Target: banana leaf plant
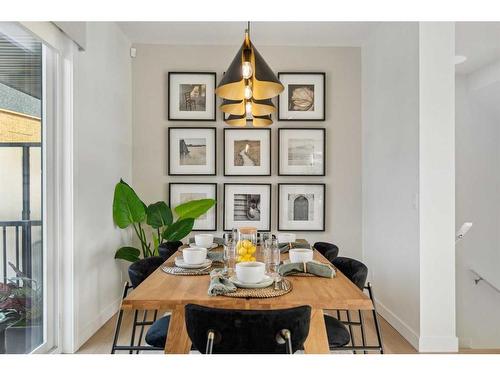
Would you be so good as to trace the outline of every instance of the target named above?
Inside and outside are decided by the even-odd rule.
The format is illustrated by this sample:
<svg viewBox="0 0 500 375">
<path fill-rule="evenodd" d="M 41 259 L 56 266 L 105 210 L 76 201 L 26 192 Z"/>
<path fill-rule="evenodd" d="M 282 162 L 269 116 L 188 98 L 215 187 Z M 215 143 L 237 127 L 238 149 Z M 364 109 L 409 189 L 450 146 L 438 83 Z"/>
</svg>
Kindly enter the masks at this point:
<svg viewBox="0 0 500 375">
<path fill-rule="evenodd" d="M 177 220 L 175 222 L 171 210 L 165 202 L 161 201 L 146 206 L 131 187 L 121 179 L 115 187 L 113 205 L 113 218 L 116 225 L 122 229 L 132 227 L 141 245 L 141 249 L 131 246 L 120 247 L 115 254 L 115 259 L 121 259 L 132 262 L 139 260 L 141 256 L 145 258 L 158 255 L 158 248 L 163 242 L 179 241 L 188 235 L 192 230 L 196 219 L 205 213 L 216 204 L 214 199 L 204 199 L 188 201 L 176 207 Z M 147 226 L 151 227 L 150 241 L 145 230 Z"/>
</svg>

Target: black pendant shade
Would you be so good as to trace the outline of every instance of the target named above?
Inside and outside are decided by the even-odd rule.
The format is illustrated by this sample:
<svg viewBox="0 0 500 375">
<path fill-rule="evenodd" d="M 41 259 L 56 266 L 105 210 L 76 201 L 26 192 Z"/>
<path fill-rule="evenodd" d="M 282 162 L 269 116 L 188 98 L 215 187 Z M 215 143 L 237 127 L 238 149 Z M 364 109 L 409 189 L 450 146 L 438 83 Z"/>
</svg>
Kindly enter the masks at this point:
<svg viewBox="0 0 500 375">
<path fill-rule="evenodd" d="M 235 126 L 246 126 L 247 117 L 251 116 L 253 126 L 267 126 L 273 123 L 270 115 L 277 110 L 271 100 L 285 90 L 282 84 L 260 54 L 251 43 L 248 32 L 245 35 L 245 40 L 214 92 L 223 99 L 220 109 L 229 115 L 225 121 L 227 124 Z M 243 68 L 244 64 L 246 69 L 246 77 Z"/>
</svg>

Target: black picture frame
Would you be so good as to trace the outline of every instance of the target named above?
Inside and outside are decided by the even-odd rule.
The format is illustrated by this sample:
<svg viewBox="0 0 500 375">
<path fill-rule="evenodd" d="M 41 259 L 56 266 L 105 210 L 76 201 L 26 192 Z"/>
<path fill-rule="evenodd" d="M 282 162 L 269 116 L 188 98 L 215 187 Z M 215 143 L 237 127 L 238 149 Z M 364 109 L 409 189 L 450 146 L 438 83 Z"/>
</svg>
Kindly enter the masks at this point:
<svg viewBox="0 0 500 375">
<path fill-rule="evenodd" d="M 262 229 L 258 229 L 258 232 L 270 232 L 272 227 L 272 217 L 271 213 L 272 207 L 272 184 L 270 183 L 223 183 L 223 202 L 224 206 L 223 211 L 223 226 L 222 228 L 224 232 L 231 231 L 234 228 L 226 228 L 226 222 L 227 224 L 226 215 L 226 211 L 227 201 L 226 203 L 227 195 L 227 190 L 226 192 L 228 186 L 236 186 L 240 185 L 249 186 L 267 186 L 269 189 L 269 195 L 268 220 L 269 224 L 267 228 Z"/>
<path fill-rule="evenodd" d="M 168 198 L 169 206 L 173 211 L 172 202 L 172 185 L 207 185 L 214 186 L 215 196 L 214 198 L 216 202 L 214 208 L 213 206 L 215 216 L 214 221 L 214 228 L 200 229 L 195 229 L 191 230 L 196 232 L 203 231 L 217 231 L 218 225 L 218 203 L 217 199 L 218 195 L 218 183 L 193 182 L 170 182 L 168 189 Z"/>
<path fill-rule="evenodd" d="M 278 72 L 278 79 L 280 79 L 280 76 L 287 75 L 318 75 L 322 76 L 323 84 L 323 94 L 322 98 L 323 108 L 322 118 L 316 118 L 306 119 L 302 118 L 298 119 L 289 119 L 281 117 L 280 102 L 280 96 L 285 94 L 281 93 L 277 100 L 277 117 L 278 121 L 284 121 L 299 122 L 297 121 L 307 122 L 311 121 L 316 122 L 321 121 L 325 121 L 326 115 L 326 72 Z"/>
<path fill-rule="evenodd" d="M 278 231 L 297 232 L 325 232 L 326 224 L 326 183 L 278 183 L 278 191 L 277 220 L 278 221 L 277 225 Z M 281 199 L 281 186 L 303 186 L 301 185 L 308 186 L 321 186 L 323 190 L 323 204 L 322 209 L 323 213 L 322 224 L 322 229 L 293 229 L 283 228 L 281 225 L 280 214 L 281 209 L 280 205 Z"/>
<path fill-rule="evenodd" d="M 217 176 L 217 127 L 173 127 L 168 127 L 168 134 L 167 138 L 168 148 L 168 175 L 171 176 Z M 213 167 L 214 173 L 172 173 L 171 162 L 172 157 L 171 156 L 172 149 L 171 144 L 171 134 L 172 130 L 192 130 L 197 129 L 205 131 L 208 130 L 213 131 L 214 135 L 214 148 L 213 152 L 214 168 Z"/>
<path fill-rule="evenodd" d="M 167 89 L 168 93 L 167 104 L 167 115 L 168 121 L 187 121 L 212 122 L 216 121 L 217 104 L 216 101 L 215 89 L 217 86 L 217 72 L 211 72 L 181 71 L 174 71 L 172 72 L 168 72 L 168 78 Z M 172 75 L 194 75 L 192 74 L 203 75 L 208 75 L 213 76 L 214 85 L 214 89 L 213 96 L 214 94 L 213 105 L 213 117 L 205 119 L 193 118 L 176 118 L 172 117 L 170 101 L 171 101 L 171 90 L 172 86 L 171 83 L 171 79 Z"/>
<path fill-rule="evenodd" d="M 278 142 L 277 146 L 278 156 L 278 176 L 309 176 L 322 177 L 326 176 L 326 160 L 327 162 L 326 153 L 326 128 L 316 128 L 318 127 L 313 128 L 291 127 L 286 128 L 278 128 Z M 282 153 L 281 144 L 281 134 L 285 132 L 290 130 L 313 131 L 321 131 L 323 139 L 323 159 L 322 166 L 323 166 L 321 174 L 311 174 L 295 173 L 297 174 L 291 173 L 282 173 L 281 168 Z"/>
<path fill-rule="evenodd" d="M 272 133 L 270 128 L 231 128 L 227 127 L 223 129 L 223 148 L 224 152 L 223 159 L 223 177 L 253 177 L 257 176 L 270 177 L 272 174 Z M 269 142 L 269 166 L 268 164 L 269 173 L 263 174 L 231 174 L 227 172 L 226 167 L 226 156 L 228 155 L 226 151 L 226 136 L 227 132 L 231 132 L 233 131 L 237 132 L 244 131 L 260 131 L 264 130 L 268 132 Z"/>
</svg>

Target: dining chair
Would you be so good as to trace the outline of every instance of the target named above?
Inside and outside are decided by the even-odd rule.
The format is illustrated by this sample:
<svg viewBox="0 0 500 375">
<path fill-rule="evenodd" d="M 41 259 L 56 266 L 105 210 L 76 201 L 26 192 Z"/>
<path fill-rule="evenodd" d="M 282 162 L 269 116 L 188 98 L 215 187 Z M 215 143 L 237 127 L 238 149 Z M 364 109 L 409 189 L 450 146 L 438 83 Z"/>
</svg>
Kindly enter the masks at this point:
<svg viewBox="0 0 500 375">
<path fill-rule="evenodd" d="M 368 273 L 368 268 L 361 262 L 352 258 L 342 257 L 337 257 L 330 262 L 361 290 L 367 290 L 374 307 L 372 311 L 377 338 L 377 345 L 367 346 L 363 315 L 360 309 L 358 312 L 358 321 L 352 320 L 350 310 L 344 310 L 348 321 L 342 321 L 340 317 L 340 313 L 337 309 L 337 318 L 325 314 L 324 316 L 326 325 L 330 350 L 352 350 L 355 354 L 358 350 L 362 350 L 366 354 L 367 351 L 378 351 L 383 355 L 383 347 L 382 340 L 371 282 L 365 286 Z M 355 345 L 352 326 L 359 326 L 361 331 L 362 345 L 360 346 Z M 351 342 L 350 346 L 346 345 Z"/>
<path fill-rule="evenodd" d="M 117 343 L 121 327 L 123 315 L 123 310 L 120 310 L 116 324 L 111 354 L 115 354 L 115 351 L 128 350 L 131 355 L 135 349 L 137 355 L 140 351 L 147 350 L 164 350 L 167 334 L 170 316 L 165 316 L 157 320 L 158 311 L 154 310 L 154 315 L 152 320 L 147 320 L 148 311 L 144 309 L 142 321 L 138 321 L 138 310 L 134 310 L 134 314 L 130 344 L 129 346 L 117 345 Z M 130 289 L 135 289 L 165 261 L 160 255 L 139 260 L 130 265 L 128 271 L 131 285 L 127 282 L 125 283 L 122 296 L 122 300 L 126 297 Z M 150 326 L 145 338 L 146 343 L 150 346 L 145 345 L 141 345 L 145 326 Z M 137 327 L 141 327 L 137 346 L 135 343 L 135 339 Z"/>
<path fill-rule="evenodd" d="M 317 251 L 321 253 L 324 257 L 330 261 L 330 262 L 338 256 L 339 250 L 339 249 L 335 244 L 326 242 L 316 242 L 313 246 Z"/>
<path fill-rule="evenodd" d="M 309 332 L 311 306 L 302 306 L 288 309 L 270 310 L 238 310 L 214 308 L 191 304 L 185 306 L 185 316 L 187 332 L 195 348 L 204 354 L 291 354 L 302 348 Z"/>
</svg>

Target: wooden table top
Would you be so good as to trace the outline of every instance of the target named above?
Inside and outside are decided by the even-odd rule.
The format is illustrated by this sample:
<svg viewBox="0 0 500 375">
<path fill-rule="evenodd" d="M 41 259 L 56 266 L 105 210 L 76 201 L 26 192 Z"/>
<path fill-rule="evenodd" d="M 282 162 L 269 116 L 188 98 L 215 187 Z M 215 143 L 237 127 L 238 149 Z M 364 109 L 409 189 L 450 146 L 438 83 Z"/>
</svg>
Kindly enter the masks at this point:
<svg viewBox="0 0 500 375">
<path fill-rule="evenodd" d="M 209 282 L 209 275 L 197 276 L 184 276 L 167 274 L 158 268 L 123 300 L 121 309 L 144 309 L 148 310 L 163 309 L 174 309 L 178 306 L 193 303 L 207 306 L 240 309 L 268 309 L 285 308 L 304 305 L 310 305 L 313 309 L 344 310 L 373 310 L 372 301 L 344 275 L 338 270 L 335 278 L 331 279 L 319 277 L 287 276 L 286 278 L 291 280 L 293 288 L 291 292 L 283 296 L 271 298 L 255 298 L 251 299 L 222 296 L 211 297 L 207 293 Z M 326 263 L 330 262 L 314 249 L 314 259 Z M 177 252 L 165 262 L 171 262 L 181 253 Z M 289 254 L 282 254 L 282 259 L 286 259 Z"/>
</svg>

